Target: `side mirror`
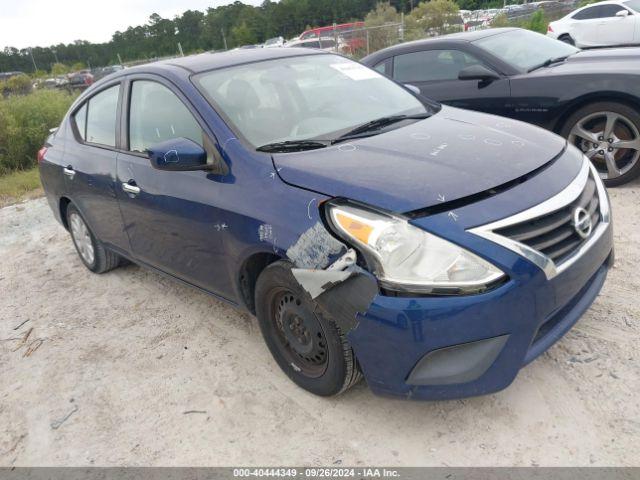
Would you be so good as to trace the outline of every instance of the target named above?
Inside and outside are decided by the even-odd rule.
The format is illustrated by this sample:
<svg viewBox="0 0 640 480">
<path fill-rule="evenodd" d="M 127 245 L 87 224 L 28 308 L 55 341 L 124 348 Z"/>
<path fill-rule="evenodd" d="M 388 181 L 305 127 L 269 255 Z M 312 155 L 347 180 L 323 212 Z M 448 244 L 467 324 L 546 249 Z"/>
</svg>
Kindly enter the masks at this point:
<svg viewBox="0 0 640 480">
<path fill-rule="evenodd" d="M 623 18 L 628 16 L 629 15 L 629 11 L 625 9 L 618 11 L 616 14 L 617 17 L 621 17 Z"/>
<path fill-rule="evenodd" d="M 160 170 L 173 171 L 188 171 L 208 169 L 207 158 L 207 154 L 203 147 L 189 139 L 180 137 L 181 138 L 171 139 L 155 145 L 147 149 L 150 161 L 153 167 Z"/>
<path fill-rule="evenodd" d="M 404 84 L 405 87 L 414 93 L 419 95 L 421 92 L 419 88 L 414 85 L 408 84 Z"/>
<path fill-rule="evenodd" d="M 482 65 L 476 64 L 477 65 L 472 65 L 461 70 L 458 75 L 458 80 L 475 80 L 489 82 L 496 80 L 500 78 L 498 74 L 493 71 Z"/>
</svg>

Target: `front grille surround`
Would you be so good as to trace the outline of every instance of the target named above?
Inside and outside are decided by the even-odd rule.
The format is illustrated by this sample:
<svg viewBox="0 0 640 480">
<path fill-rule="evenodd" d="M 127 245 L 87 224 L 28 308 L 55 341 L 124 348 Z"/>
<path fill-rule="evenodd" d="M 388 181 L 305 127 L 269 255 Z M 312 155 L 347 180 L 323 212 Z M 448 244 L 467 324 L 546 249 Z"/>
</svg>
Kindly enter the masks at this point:
<svg viewBox="0 0 640 480">
<path fill-rule="evenodd" d="M 609 204 L 605 188 L 597 172 L 585 156 L 581 170 L 571 183 L 562 191 L 553 197 L 542 203 L 515 215 L 490 224 L 470 229 L 470 232 L 499 244 L 523 256 L 541 268 L 548 279 L 555 277 L 576 261 L 599 239 L 609 226 L 610 216 Z M 574 213 L 577 207 L 584 208 L 591 218 L 592 224 L 591 232 L 586 238 L 582 238 L 575 229 Z"/>
</svg>

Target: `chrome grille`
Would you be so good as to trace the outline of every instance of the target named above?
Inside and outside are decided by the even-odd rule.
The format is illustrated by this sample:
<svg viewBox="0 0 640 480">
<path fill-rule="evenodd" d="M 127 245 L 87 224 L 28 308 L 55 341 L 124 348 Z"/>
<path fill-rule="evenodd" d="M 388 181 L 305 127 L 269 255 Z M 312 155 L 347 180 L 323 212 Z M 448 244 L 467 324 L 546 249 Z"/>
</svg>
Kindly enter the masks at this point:
<svg viewBox="0 0 640 480">
<path fill-rule="evenodd" d="M 579 206 L 586 210 L 590 217 L 592 224 L 591 235 L 595 232 L 601 220 L 598 191 L 592 172 L 588 177 L 584 188 L 579 196 L 572 202 L 557 210 L 536 218 L 495 230 L 496 233 L 521 243 L 545 255 L 559 265 L 588 239 L 579 235 L 574 225 L 574 213 Z"/>
<path fill-rule="evenodd" d="M 592 246 L 610 229 L 610 208 L 605 188 L 596 170 L 587 158 L 583 156 L 583 164 L 578 174 L 566 188 L 543 202 L 509 217 L 494 222 L 469 229 L 469 232 L 494 242 L 522 256 L 539 267 L 550 281 L 564 271 L 589 251 Z M 590 218 L 592 222 L 590 233 L 585 230 L 585 220 Z M 577 230 L 574 224 L 574 214 L 579 224 Z M 576 208 L 580 208 L 578 216 Z"/>
</svg>

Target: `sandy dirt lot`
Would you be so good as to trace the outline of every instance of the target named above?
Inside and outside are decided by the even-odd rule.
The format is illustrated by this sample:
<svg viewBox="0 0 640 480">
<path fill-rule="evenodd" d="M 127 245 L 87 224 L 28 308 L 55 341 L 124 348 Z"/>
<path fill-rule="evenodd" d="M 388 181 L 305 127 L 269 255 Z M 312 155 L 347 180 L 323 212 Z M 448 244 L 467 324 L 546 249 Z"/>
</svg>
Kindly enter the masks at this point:
<svg viewBox="0 0 640 480">
<path fill-rule="evenodd" d="M 457 401 L 420 403 L 374 397 L 363 382 L 339 398 L 321 399 L 300 390 L 281 373 L 265 347 L 255 320 L 208 296 L 133 265 L 100 276 L 89 273 L 77 257 L 67 233 L 54 220 L 43 198 L 0 209 L 0 466 L 67 465 L 346 465 L 433 466 L 640 465 L 640 274 L 640 181 L 612 191 L 617 261 L 600 297 L 573 330 L 547 353 L 522 371 L 512 386 L 499 394 Z"/>
</svg>

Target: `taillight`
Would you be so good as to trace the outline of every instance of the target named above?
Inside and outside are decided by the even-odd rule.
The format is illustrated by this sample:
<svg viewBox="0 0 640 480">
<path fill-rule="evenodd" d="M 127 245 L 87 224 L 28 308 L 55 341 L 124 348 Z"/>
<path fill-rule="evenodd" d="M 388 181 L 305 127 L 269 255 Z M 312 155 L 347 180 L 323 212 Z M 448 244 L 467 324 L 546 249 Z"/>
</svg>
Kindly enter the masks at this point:
<svg viewBox="0 0 640 480">
<path fill-rule="evenodd" d="M 554 33 L 553 32 L 553 30 L 551 25 L 549 23 L 548 28 L 548 32 Z"/>
<path fill-rule="evenodd" d="M 47 147 L 43 147 L 38 151 L 37 156 L 37 160 L 38 164 L 42 163 L 42 161 L 43 161 L 47 151 Z"/>
</svg>

